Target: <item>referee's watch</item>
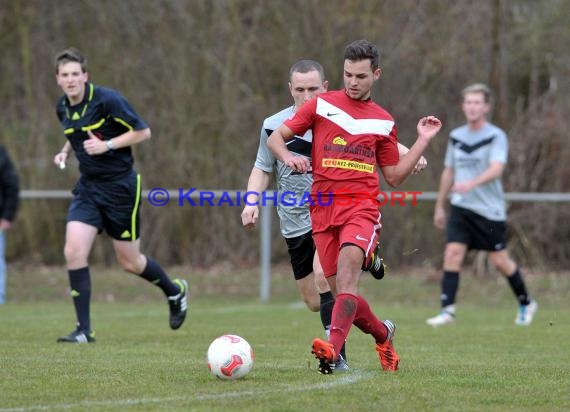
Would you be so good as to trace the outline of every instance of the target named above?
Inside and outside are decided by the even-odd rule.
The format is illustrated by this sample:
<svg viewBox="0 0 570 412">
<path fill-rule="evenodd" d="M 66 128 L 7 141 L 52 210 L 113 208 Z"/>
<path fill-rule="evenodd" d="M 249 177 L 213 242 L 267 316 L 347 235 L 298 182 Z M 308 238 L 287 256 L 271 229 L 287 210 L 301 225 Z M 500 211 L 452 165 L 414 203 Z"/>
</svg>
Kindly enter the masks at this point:
<svg viewBox="0 0 570 412">
<path fill-rule="evenodd" d="M 109 151 L 111 151 L 115 150 L 115 147 L 111 139 L 107 140 L 106 141 L 106 145 Z"/>
</svg>

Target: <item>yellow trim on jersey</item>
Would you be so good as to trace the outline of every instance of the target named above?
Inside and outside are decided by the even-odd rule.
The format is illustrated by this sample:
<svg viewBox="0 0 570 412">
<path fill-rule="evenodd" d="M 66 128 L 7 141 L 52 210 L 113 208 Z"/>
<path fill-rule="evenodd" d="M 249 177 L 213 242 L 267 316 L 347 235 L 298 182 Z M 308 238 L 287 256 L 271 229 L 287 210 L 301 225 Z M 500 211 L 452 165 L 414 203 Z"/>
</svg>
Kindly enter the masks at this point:
<svg viewBox="0 0 570 412">
<path fill-rule="evenodd" d="M 137 193 L 133 210 L 131 218 L 131 240 L 134 241 L 137 239 L 136 226 L 136 219 L 138 210 L 140 205 L 141 189 L 141 178 L 140 174 L 137 174 L 137 184 L 136 193 Z"/>
<path fill-rule="evenodd" d="M 83 117 L 84 116 L 86 111 L 89 104 L 88 102 L 86 105 L 85 103 L 85 105 L 80 116 L 81 117 Z"/>
<path fill-rule="evenodd" d="M 92 125 L 82 127 L 81 130 L 83 131 L 87 131 L 96 129 L 100 127 L 104 124 L 105 120 L 104 118 Z"/>
<path fill-rule="evenodd" d="M 322 167 L 331 168 L 336 168 L 354 170 L 363 172 L 368 173 L 374 173 L 374 165 L 372 164 L 357 162 L 348 160 L 340 159 L 322 158 Z"/>
<path fill-rule="evenodd" d="M 93 83 L 89 83 L 89 94 L 88 101 L 91 101 L 93 99 L 94 91 L 94 87 Z"/>
<path fill-rule="evenodd" d="M 68 107 L 65 108 L 66 112 L 66 116 L 68 119 L 77 120 L 81 119 L 85 114 L 88 107 L 89 103 L 86 103 L 84 106 L 82 111 L 80 115 L 76 112 L 73 113 L 73 116 L 70 116 L 70 113 Z M 92 83 L 89 83 L 89 93 L 87 102 L 88 101 L 89 102 L 93 99 L 94 91 L 94 87 Z"/>
<path fill-rule="evenodd" d="M 132 131 L 133 129 L 133 127 L 131 126 L 126 122 L 120 118 L 116 117 L 112 118 L 117 122 L 121 124 L 126 127 L 129 131 Z"/>
<path fill-rule="evenodd" d="M 64 134 L 66 135 L 68 134 L 72 134 L 75 130 L 74 128 L 68 128 L 64 130 Z"/>
</svg>

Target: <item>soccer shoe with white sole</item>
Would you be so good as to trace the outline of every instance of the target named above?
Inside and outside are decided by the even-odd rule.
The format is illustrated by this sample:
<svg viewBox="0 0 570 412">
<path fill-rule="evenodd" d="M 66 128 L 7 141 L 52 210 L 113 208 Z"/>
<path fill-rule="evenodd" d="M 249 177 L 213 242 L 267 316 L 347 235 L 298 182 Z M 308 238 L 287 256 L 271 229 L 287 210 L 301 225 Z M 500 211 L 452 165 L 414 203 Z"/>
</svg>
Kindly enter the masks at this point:
<svg viewBox="0 0 570 412">
<path fill-rule="evenodd" d="M 186 317 L 187 311 L 187 307 L 188 285 L 186 281 L 180 279 L 176 279 L 172 281 L 179 286 L 180 292 L 176 295 L 168 297 L 168 301 L 170 312 L 169 320 L 170 328 L 174 330 L 178 329 L 183 323 Z"/>
<path fill-rule="evenodd" d="M 314 338 L 312 345 L 312 352 L 319 361 L 318 371 L 322 374 L 332 374 L 334 371 L 336 366 L 334 361 L 335 357 L 335 353 L 333 345 L 327 341 L 319 338 Z"/>
<path fill-rule="evenodd" d="M 445 310 L 442 310 L 439 314 L 433 317 L 426 320 L 426 324 L 431 325 L 429 326 L 436 327 L 454 323 L 455 321 L 455 315 L 452 313 Z"/>
<path fill-rule="evenodd" d="M 369 271 L 370 273 L 375 279 L 379 280 L 383 278 L 385 274 L 385 266 L 383 260 L 380 256 L 380 245 L 378 242 L 369 259 L 368 258 L 362 268 L 363 271 Z"/>
<path fill-rule="evenodd" d="M 400 359 L 395 350 L 393 346 L 393 340 L 395 333 L 396 327 L 394 323 L 388 319 L 383 322 L 386 327 L 388 331 L 388 334 L 385 342 L 376 344 L 376 350 L 378 354 L 381 365 L 384 370 L 391 371 L 397 371 Z"/>
<path fill-rule="evenodd" d="M 95 343 L 95 333 L 92 331 L 84 331 L 77 329 L 66 336 L 60 337 L 57 340 L 58 343 Z"/>
<path fill-rule="evenodd" d="M 534 299 L 527 305 L 520 305 L 515 320 L 515 325 L 525 326 L 531 324 L 536 313 L 538 309 L 538 305 Z"/>
</svg>

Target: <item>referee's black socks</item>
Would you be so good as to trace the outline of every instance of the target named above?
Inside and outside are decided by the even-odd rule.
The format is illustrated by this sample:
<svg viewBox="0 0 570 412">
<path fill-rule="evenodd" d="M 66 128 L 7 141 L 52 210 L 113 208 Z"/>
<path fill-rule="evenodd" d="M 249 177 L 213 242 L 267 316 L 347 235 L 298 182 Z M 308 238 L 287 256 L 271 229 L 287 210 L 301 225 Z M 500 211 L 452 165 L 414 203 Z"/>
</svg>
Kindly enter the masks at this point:
<svg viewBox="0 0 570 412">
<path fill-rule="evenodd" d="M 167 297 L 176 295 L 180 292 L 180 288 L 170 279 L 166 273 L 159 264 L 152 259 L 146 255 L 147 260 L 147 264 L 144 270 L 139 276 L 162 289 Z"/>
<path fill-rule="evenodd" d="M 71 292 L 76 313 L 78 325 L 78 329 L 85 332 L 90 332 L 90 310 L 91 288 L 90 272 L 89 267 L 84 267 L 79 269 L 68 270 L 68 274 Z"/>
</svg>

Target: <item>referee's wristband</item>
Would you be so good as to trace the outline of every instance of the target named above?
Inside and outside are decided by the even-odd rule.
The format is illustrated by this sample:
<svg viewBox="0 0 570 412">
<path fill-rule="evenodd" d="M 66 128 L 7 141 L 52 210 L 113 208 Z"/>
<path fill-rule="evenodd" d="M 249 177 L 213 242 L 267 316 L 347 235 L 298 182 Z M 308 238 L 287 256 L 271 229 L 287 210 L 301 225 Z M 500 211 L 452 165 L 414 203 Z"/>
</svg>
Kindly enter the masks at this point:
<svg viewBox="0 0 570 412">
<path fill-rule="evenodd" d="M 106 145 L 109 151 L 111 151 L 115 150 L 115 147 L 111 139 L 107 140 L 106 141 Z"/>
</svg>

